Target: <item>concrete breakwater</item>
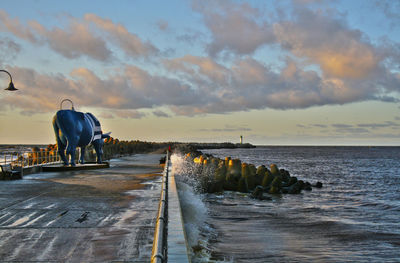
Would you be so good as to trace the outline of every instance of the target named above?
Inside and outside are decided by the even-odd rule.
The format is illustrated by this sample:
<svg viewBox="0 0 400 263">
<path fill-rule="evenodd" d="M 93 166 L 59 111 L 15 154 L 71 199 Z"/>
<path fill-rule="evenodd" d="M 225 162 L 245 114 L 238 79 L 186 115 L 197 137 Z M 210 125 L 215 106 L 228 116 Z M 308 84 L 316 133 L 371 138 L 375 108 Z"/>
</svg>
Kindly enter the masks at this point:
<svg viewBox="0 0 400 263">
<path fill-rule="evenodd" d="M 321 182 L 311 183 L 290 175 L 289 171 L 283 169 L 279 169 L 276 164 L 264 165 L 256 166 L 252 164 L 243 163 L 238 159 L 232 159 L 229 157 L 222 159 L 209 155 L 204 155 L 196 156 L 190 152 L 185 155 L 185 161 L 189 164 L 193 164 L 194 174 L 198 175 L 197 179 L 199 183 L 198 187 L 200 191 L 210 193 L 221 192 L 225 190 L 232 191 L 236 191 L 246 193 L 252 193 L 252 197 L 259 199 L 264 199 L 269 198 L 263 193 L 274 194 L 300 194 L 303 190 L 311 191 L 313 187 L 319 188 L 323 187 Z"/>
<path fill-rule="evenodd" d="M 272 205 L 277 202 L 259 201 L 281 199 L 280 195 L 285 193 L 289 194 L 289 190 L 296 188 L 296 192 L 290 192 L 291 194 L 300 193 L 304 190 L 309 190 L 313 188 L 311 184 L 296 178 L 283 169 L 279 169 L 277 165 L 261 165 L 257 167 L 248 163 L 243 163 L 238 159 L 218 157 L 191 152 L 187 154 L 173 154 L 172 159 L 174 173 L 178 182 L 178 189 L 181 200 L 182 213 L 189 251 L 192 262 L 226 262 L 230 260 L 230 248 L 224 247 L 225 255 L 221 257 L 214 253 L 215 243 L 225 242 L 218 239 L 220 226 L 211 224 L 212 215 L 216 213 L 213 208 L 217 203 L 226 201 L 227 206 L 218 207 L 217 210 L 225 211 L 230 209 L 235 210 L 236 205 L 242 203 L 251 204 L 255 203 L 263 207 Z M 232 224 L 236 224 L 235 218 L 240 217 L 247 221 L 248 214 L 229 216 L 226 220 Z M 218 216 L 221 220 L 226 217 L 223 213 Z M 295 195 L 288 199 L 296 199 Z M 244 228 L 242 234 L 246 236 Z M 251 201 L 250 197 L 256 198 Z M 233 255 L 236 250 L 232 250 Z"/>
</svg>

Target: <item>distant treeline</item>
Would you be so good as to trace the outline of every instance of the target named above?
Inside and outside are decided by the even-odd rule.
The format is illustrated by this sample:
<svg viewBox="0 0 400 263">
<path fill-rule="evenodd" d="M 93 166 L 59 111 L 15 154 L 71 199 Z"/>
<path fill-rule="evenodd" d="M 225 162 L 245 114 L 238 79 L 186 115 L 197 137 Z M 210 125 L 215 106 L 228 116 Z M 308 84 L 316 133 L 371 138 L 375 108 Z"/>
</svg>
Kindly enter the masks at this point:
<svg viewBox="0 0 400 263">
<path fill-rule="evenodd" d="M 244 144 L 236 144 L 227 142 L 223 143 L 192 143 L 170 142 L 149 142 L 136 140 L 126 141 L 121 141 L 115 138 L 109 137 L 111 138 L 106 139 L 103 149 L 103 155 L 104 159 L 109 159 L 115 156 L 120 155 L 127 155 L 139 153 L 143 153 L 158 152 L 162 153 L 167 151 L 170 147 L 172 151 L 191 152 L 203 149 L 214 149 L 231 148 L 229 149 L 238 148 L 252 148 L 256 147 L 248 143 Z"/>
</svg>

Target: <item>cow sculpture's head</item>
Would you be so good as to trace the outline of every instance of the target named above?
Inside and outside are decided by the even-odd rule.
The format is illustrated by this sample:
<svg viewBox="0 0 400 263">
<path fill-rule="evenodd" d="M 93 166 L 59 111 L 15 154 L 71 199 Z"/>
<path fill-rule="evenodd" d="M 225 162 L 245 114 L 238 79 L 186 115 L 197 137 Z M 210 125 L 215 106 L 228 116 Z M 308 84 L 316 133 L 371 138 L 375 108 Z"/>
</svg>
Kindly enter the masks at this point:
<svg viewBox="0 0 400 263">
<path fill-rule="evenodd" d="M 104 143 L 104 139 L 109 138 L 110 138 L 110 136 L 111 132 L 104 134 L 101 135 L 101 139 L 94 140 L 92 143 L 92 144 L 94 147 L 97 154 L 97 163 L 101 163 L 102 161 L 103 149 Z"/>
</svg>

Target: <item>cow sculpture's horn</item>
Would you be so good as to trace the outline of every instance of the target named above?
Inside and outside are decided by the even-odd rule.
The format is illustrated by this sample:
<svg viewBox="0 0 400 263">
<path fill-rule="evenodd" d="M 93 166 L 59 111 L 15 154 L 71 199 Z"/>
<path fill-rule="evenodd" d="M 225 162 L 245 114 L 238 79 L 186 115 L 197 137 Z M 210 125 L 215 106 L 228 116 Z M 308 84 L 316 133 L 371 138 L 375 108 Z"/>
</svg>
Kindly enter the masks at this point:
<svg viewBox="0 0 400 263">
<path fill-rule="evenodd" d="M 104 139 L 105 138 L 109 138 L 111 133 L 112 132 L 107 132 L 109 133 L 102 134 L 102 138 Z"/>
</svg>

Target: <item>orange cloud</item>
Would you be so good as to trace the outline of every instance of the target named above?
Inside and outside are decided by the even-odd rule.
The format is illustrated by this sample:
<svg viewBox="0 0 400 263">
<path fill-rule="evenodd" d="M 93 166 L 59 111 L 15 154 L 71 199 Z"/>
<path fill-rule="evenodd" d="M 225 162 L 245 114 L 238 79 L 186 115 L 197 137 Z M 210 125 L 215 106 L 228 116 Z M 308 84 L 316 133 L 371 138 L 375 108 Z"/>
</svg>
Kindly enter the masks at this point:
<svg viewBox="0 0 400 263">
<path fill-rule="evenodd" d="M 190 74 L 194 74 L 198 72 L 202 75 L 207 77 L 212 80 L 219 81 L 217 82 L 224 81 L 226 78 L 228 72 L 223 65 L 218 64 L 210 58 L 206 57 L 202 57 L 190 55 L 185 55 L 184 57 L 170 60 L 165 63 L 170 70 L 183 70 Z"/>
<path fill-rule="evenodd" d="M 320 52 L 316 51 L 315 54 L 310 54 L 310 57 L 312 57 L 317 61 L 318 61 L 323 71 L 326 75 L 330 77 L 343 78 L 360 79 L 367 78 L 372 72 L 378 68 L 379 58 L 375 55 L 371 49 L 366 46 L 359 43 L 355 43 L 355 45 L 349 49 L 345 50 L 335 51 L 335 50 L 323 52 L 325 51 Z"/>
<path fill-rule="evenodd" d="M 362 79 L 366 78 L 373 72 L 378 70 L 382 57 L 378 56 L 375 48 L 369 43 L 362 38 L 362 33 L 356 30 L 351 30 L 346 27 L 338 20 L 325 16 L 320 12 L 313 12 L 306 9 L 302 9 L 298 12 L 296 21 L 287 21 L 274 24 L 274 32 L 280 45 L 298 58 L 305 59 L 311 64 L 318 65 L 326 77 L 331 78 Z"/>
<path fill-rule="evenodd" d="M 72 59 L 85 56 L 101 61 L 106 61 L 112 59 L 112 54 L 111 50 L 107 45 L 103 35 L 108 36 L 108 41 L 120 47 L 127 55 L 134 57 L 156 55 L 160 52 L 153 44 L 144 41 L 137 35 L 128 31 L 123 25 L 117 24 L 110 20 L 102 18 L 94 14 L 86 14 L 83 19 L 75 18 L 70 18 L 66 28 L 55 27 L 48 29 L 38 22 L 34 20 L 30 21 L 26 24 L 22 24 L 17 18 L 10 18 L 5 11 L 0 10 L 0 30 L 9 32 L 20 38 L 35 44 L 47 44 L 51 49 L 67 58 Z M 94 27 L 90 27 L 91 23 Z"/>
<path fill-rule="evenodd" d="M 135 56 L 146 56 L 158 54 L 159 50 L 155 46 L 150 43 L 146 43 L 141 40 L 137 35 L 129 32 L 123 25 L 114 23 L 109 19 L 105 19 L 98 16 L 94 14 L 84 14 L 84 19 L 89 22 L 93 23 L 99 28 L 106 32 L 111 36 L 110 40 L 117 43 L 128 55 Z"/>
</svg>

